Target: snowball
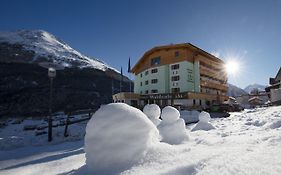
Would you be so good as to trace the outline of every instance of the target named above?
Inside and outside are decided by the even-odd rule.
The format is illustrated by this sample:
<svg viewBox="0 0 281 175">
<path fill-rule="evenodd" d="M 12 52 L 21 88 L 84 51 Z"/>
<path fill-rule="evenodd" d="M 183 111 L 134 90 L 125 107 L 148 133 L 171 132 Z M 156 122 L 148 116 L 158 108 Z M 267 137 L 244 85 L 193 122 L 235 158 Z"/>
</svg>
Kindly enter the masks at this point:
<svg viewBox="0 0 281 175">
<path fill-rule="evenodd" d="M 209 113 L 204 111 L 202 111 L 199 115 L 199 121 L 207 123 L 209 122 L 211 118 Z"/>
<path fill-rule="evenodd" d="M 180 115 L 179 111 L 175 108 L 171 106 L 166 106 L 166 107 L 162 109 L 162 112 L 161 117 L 164 122 L 171 123 L 177 121 L 179 119 Z"/>
<path fill-rule="evenodd" d="M 162 138 L 162 140 L 160 141 L 165 142 L 171 144 L 180 144 L 184 142 L 189 140 L 189 137 L 186 130 L 184 120 L 180 118 L 181 119 L 179 119 L 172 123 L 161 122 L 158 126 L 159 131 Z"/>
<path fill-rule="evenodd" d="M 93 116 L 87 125 L 86 130 L 85 143 L 86 163 L 87 167 L 91 174 L 117 174 L 133 166 L 134 164 L 139 162 L 145 155 L 148 148 L 159 141 L 159 134 L 157 129 L 149 119 L 145 115 L 142 111 L 123 103 L 113 103 L 101 107 Z"/>
<path fill-rule="evenodd" d="M 148 104 L 144 107 L 143 111 L 147 116 L 156 126 L 160 124 L 159 123 L 162 121 L 159 119 L 161 111 L 159 106 L 155 104 Z"/>
<path fill-rule="evenodd" d="M 143 112 L 150 118 L 159 118 L 160 116 L 161 111 L 159 106 L 156 104 L 148 104 L 144 106 Z"/>
</svg>

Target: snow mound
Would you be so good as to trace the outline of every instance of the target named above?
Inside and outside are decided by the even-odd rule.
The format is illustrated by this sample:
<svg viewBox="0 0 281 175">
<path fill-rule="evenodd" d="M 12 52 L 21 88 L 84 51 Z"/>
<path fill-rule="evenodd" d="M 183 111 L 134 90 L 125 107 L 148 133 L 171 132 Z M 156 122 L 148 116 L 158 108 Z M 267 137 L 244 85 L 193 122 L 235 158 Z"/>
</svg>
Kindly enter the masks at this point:
<svg viewBox="0 0 281 175">
<path fill-rule="evenodd" d="M 199 115 L 199 121 L 196 125 L 191 131 L 203 130 L 206 131 L 211 130 L 216 128 L 210 123 L 209 122 L 211 118 L 209 113 L 204 111 L 202 111 Z"/>
<path fill-rule="evenodd" d="M 216 128 L 212 125 L 213 124 L 201 122 L 199 121 L 196 125 L 191 131 L 195 131 L 199 130 L 208 131 Z"/>
<path fill-rule="evenodd" d="M 145 105 L 145 106 L 143 110 L 144 114 L 146 114 L 146 115 L 156 126 L 160 124 L 161 120 L 159 119 L 161 112 L 161 110 L 159 106 L 155 104 L 149 104 Z"/>
<path fill-rule="evenodd" d="M 281 120 L 278 120 L 274 122 L 268 127 L 272 129 L 280 128 L 281 126 Z"/>
<path fill-rule="evenodd" d="M 178 120 L 180 116 L 180 115 L 179 111 L 175 108 L 171 106 L 166 106 L 166 107 L 162 109 L 162 112 L 161 117 L 163 121 L 163 122 L 168 123 L 172 123 Z"/>
<path fill-rule="evenodd" d="M 145 115 L 142 111 L 123 103 L 113 103 L 101 107 L 93 116 L 87 125 L 86 130 L 85 143 L 86 163 L 87 167 L 91 174 L 117 174 L 129 168 L 140 161 L 145 155 L 149 147 L 158 142 L 159 140 L 159 134 L 157 129 L 149 119 Z"/>
<path fill-rule="evenodd" d="M 185 123 L 183 119 L 178 117 L 180 116 L 180 114 L 178 110 L 175 108 L 170 106 L 166 106 L 162 111 L 161 118 L 162 118 L 162 122 L 158 125 L 158 129 L 162 138 L 162 140 L 160 141 L 165 142 L 171 144 L 179 144 L 184 143 L 184 142 L 189 140 L 189 136 L 188 135 L 185 127 Z"/>
</svg>

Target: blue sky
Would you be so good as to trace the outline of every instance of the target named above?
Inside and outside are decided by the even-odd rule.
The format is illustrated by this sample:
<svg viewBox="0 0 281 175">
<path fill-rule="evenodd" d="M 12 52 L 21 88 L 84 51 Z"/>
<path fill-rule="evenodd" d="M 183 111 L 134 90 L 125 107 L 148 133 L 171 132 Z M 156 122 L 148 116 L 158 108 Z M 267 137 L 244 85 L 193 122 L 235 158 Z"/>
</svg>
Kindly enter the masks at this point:
<svg viewBox="0 0 281 175">
<path fill-rule="evenodd" d="M 75 0 L 23 0 L 2 0 L 0 8 L 0 31 L 8 31 L 22 29 L 43 29 L 53 34 L 66 42 L 75 49 L 86 55 L 98 57 L 119 70 L 122 65 L 126 69 L 129 55 L 133 66 L 146 50 L 155 46 L 176 43 L 190 42 L 207 51 L 218 55 L 224 60 L 232 59 L 239 60 L 240 69 L 238 74 L 229 76 L 229 82 L 243 88 L 249 84 L 257 83 L 262 84 L 268 84 L 268 78 L 276 75 L 281 63 L 281 0 L 238 0 L 234 1 L 228 0 L 140 0 L 120 0 L 116 1 L 102 0 Z"/>
</svg>

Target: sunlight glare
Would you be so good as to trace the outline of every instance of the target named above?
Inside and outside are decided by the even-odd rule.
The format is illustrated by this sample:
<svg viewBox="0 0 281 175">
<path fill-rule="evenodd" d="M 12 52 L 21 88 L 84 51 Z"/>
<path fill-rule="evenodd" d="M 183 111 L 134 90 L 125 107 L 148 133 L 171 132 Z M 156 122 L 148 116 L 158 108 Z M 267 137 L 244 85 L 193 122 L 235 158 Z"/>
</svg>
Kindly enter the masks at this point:
<svg viewBox="0 0 281 175">
<path fill-rule="evenodd" d="M 234 75 L 238 73 L 239 69 L 239 65 L 237 61 L 233 60 L 230 61 L 229 61 L 225 64 L 225 68 L 226 72 L 230 75 Z"/>
</svg>

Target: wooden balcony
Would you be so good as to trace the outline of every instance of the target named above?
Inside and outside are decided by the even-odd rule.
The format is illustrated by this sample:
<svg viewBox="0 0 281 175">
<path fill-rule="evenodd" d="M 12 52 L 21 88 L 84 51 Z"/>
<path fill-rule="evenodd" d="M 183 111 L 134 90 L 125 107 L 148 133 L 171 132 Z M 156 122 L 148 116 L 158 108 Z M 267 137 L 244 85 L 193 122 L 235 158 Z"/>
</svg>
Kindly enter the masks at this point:
<svg viewBox="0 0 281 175">
<path fill-rule="evenodd" d="M 218 70 L 223 70 L 224 68 L 224 63 L 221 62 L 217 62 L 207 58 L 200 55 L 198 55 L 195 59 L 199 61 L 201 63 L 199 64 L 205 65 L 209 67 L 211 67 Z"/>
<path fill-rule="evenodd" d="M 188 99 L 199 99 L 211 101 L 218 101 L 222 102 L 228 100 L 229 97 L 225 95 L 218 95 L 214 94 L 202 93 L 192 92 L 188 92 Z"/>
<path fill-rule="evenodd" d="M 219 80 L 226 82 L 227 80 L 227 76 L 225 72 L 221 71 L 220 72 L 206 68 L 202 66 L 200 66 L 200 74 L 204 76 L 211 77 L 212 77 Z"/>
<path fill-rule="evenodd" d="M 200 84 L 202 88 L 203 87 L 215 89 L 221 90 L 225 92 L 229 89 L 228 88 L 227 84 L 220 84 L 208 81 L 201 80 Z"/>
</svg>

